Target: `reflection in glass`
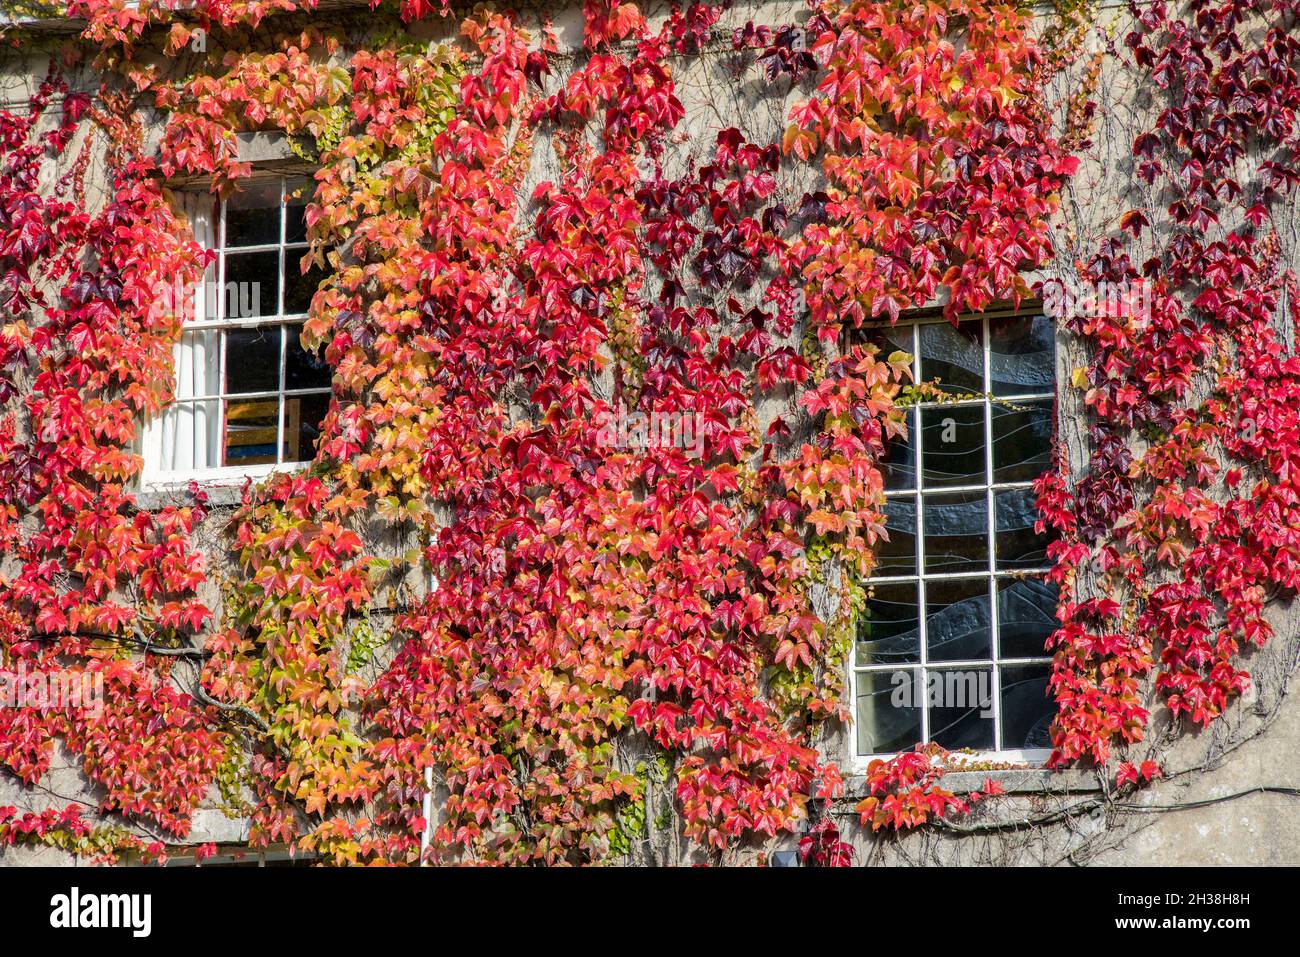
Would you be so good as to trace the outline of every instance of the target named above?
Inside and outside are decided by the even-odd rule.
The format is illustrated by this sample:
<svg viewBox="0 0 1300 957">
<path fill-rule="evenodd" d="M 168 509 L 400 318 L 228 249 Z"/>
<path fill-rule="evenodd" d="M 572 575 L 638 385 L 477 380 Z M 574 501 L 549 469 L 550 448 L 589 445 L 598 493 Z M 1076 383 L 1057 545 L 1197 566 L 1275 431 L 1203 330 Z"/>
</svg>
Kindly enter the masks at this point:
<svg viewBox="0 0 1300 957">
<path fill-rule="evenodd" d="M 916 465 L 914 439 L 917 417 L 917 411 L 913 408 L 906 413 L 907 434 L 888 441 L 881 462 L 881 466 L 885 489 L 890 491 L 915 488 L 916 478 Z"/>
<path fill-rule="evenodd" d="M 1046 316 L 1024 316 L 875 328 L 863 334 L 884 353 L 916 352 L 913 365 L 918 381 L 934 381 L 950 395 L 968 396 L 955 404 L 925 402 L 908 411 L 908 438 L 893 441 L 880 461 L 887 497 L 884 511 L 891 541 L 879 543 L 868 604 L 859 620 L 854 667 L 890 670 L 856 672 L 857 747 L 862 754 L 895 753 L 926 739 L 950 748 L 1023 750 L 1050 747 L 1048 730 L 1056 705 L 1045 693 L 1050 669 L 1046 644 L 1056 629 L 1057 587 L 1029 575 L 1046 566 L 1050 536 L 1036 534 L 1036 495 L 1027 485 L 1050 467 L 1055 417 L 1054 400 L 1018 397 L 1054 395 L 1055 328 Z M 910 581 L 881 582 L 880 577 L 918 576 Z M 980 399 L 987 390 L 999 400 Z"/>
<path fill-rule="evenodd" d="M 998 577 L 996 585 L 1000 654 L 1001 658 L 1019 658 L 1042 657 L 1049 653 L 1046 647 L 1047 640 L 1057 628 L 1056 607 L 1058 592 L 1054 584 L 1035 578 L 1006 578 Z"/>
<path fill-rule="evenodd" d="M 920 375 L 923 380 L 940 379 L 939 389 L 953 393 L 984 393 L 982 322 L 962 322 L 958 328 L 947 322 L 930 323 L 919 326 L 920 350 Z"/>
<path fill-rule="evenodd" d="M 940 579 L 926 581 L 926 627 L 928 656 L 930 661 L 953 661 L 991 658 L 992 647 L 990 580 L 983 577 L 972 579 Z"/>
<path fill-rule="evenodd" d="M 927 407 L 922 409 L 923 480 L 926 487 L 944 487 L 986 484 L 986 460 L 985 405 L 970 405 Z"/>
<path fill-rule="evenodd" d="M 920 701 L 908 686 L 915 671 L 911 670 L 860 673 L 857 677 L 856 727 L 858 754 L 890 753 L 911 748 L 922 736 Z"/>
<path fill-rule="evenodd" d="M 227 400 L 225 408 L 225 437 L 223 445 L 223 465 L 229 466 L 238 465 L 273 464 L 277 461 L 277 440 L 279 405 L 277 398 L 263 399 Z"/>
<path fill-rule="evenodd" d="M 305 396 L 287 397 L 285 401 L 285 459 L 290 462 L 306 462 L 314 458 L 316 444 L 320 436 L 321 426 L 328 411 L 330 400 L 329 393 Z"/>
<path fill-rule="evenodd" d="M 992 676 L 991 669 L 975 668 L 930 670 L 927 674 L 926 683 L 932 705 L 930 709 L 930 739 L 950 750 L 969 748 L 977 750 L 990 750 L 995 747 L 994 710 Z"/>
<path fill-rule="evenodd" d="M 880 583 L 873 586 L 866 607 L 859 619 L 856 658 L 858 666 L 897 663 L 910 663 L 919 661 L 919 628 L 917 586 L 915 582 L 900 583 Z"/>
<path fill-rule="evenodd" d="M 314 184 L 310 179 L 297 178 L 285 181 L 285 210 L 286 214 L 285 231 L 285 243 L 305 242 L 307 238 L 307 227 L 305 219 L 306 204 L 314 197 Z"/>
<path fill-rule="evenodd" d="M 1054 329 L 1051 320 L 1045 316 L 1022 316 L 989 319 L 989 336 L 990 391 L 995 395 L 1004 396 L 1049 393 L 1054 392 Z"/>
<path fill-rule="evenodd" d="M 923 513 L 925 548 L 924 569 L 926 573 L 949 573 L 983 571 L 988 569 L 988 537 L 987 506 L 985 492 L 973 492 L 934 494 L 924 496 Z"/>
<path fill-rule="evenodd" d="M 1017 569 L 1040 568 L 1048 564 L 1046 550 L 1051 536 L 1035 532 L 1035 526 L 1040 518 L 1036 503 L 1036 493 L 1032 487 L 998 490 L 994 494 L 996 525 L 995 546 L 998 569 Z"/>
<path fill-rule="evenodd" d="M 1010 409 L 994 404 L 992 408 L 993 454 L 994 482 L 999 483 L 1031 481 L 1047 470 L 1050 465 L 1053 416 L 1052 401 L 1039 400 L 1017 404 L 1017 409 Z"/>
<path fill-rule="evenodd" d="M 1002 748 L 1008 750 L 1051 748 L 1050 727 L 1056 711 L 1056 703 L 1049 694 L 1048 681 L 1050 666 L 1045 664 L 1018 666 L 1004 666 L 1001 671 Z"/>
<path fill-rule="evenodd" d="M 876 564 L 873 574 L 880 576 L 916 574 L 916 536 L 917 532 L 915 498 L 910 496 L 888 498 L 884 508 L 886 530 L 889 537 L 888 541 L 881 539 L 876 546 Z"/>
</svg>

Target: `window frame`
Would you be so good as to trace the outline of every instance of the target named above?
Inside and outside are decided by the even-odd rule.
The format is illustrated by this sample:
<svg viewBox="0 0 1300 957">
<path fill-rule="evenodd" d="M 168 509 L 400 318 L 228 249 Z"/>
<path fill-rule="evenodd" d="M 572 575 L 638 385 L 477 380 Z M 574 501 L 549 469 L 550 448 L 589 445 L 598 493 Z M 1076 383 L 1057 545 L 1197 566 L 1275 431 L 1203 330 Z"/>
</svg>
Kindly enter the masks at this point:
<svg viewBox="0 0 1300 957">
<path fill-rule="evenodd" d="M 213 198 L 215 244 L 204 249 L 217 254 L 213 264 L 219 316 L 184 322 L 182 334 L 204 330 L 233 331 L 262 328 L 279 330 L 278 389 L 232 394 L 225 392 L 228 336 L 221 335 L 217 380 L 221 387 L 217 393 L 204 393 L 173 400 L 161 413 L 146 420 L 142 433 L 142 454 L 141 489 L 152 492 L 187 486 L 193 481 L 204 487 L 238 486 L 248 479 L 256 481 L 276 473 L 301 471 L 311 467 L 313 459 L 281 462 L 179 469 L 162 469 L 162 433 L 165 414 L 179 403 L 215 402 L 220 417 L 216 434 L 225 442 L 226 403 L 231 400 L 277 400 L 276 458 L 284 447 L 286 432 L 285 399 L 333 395 L 332 388 L 287 389 L 287 357 L 291 326 L 301 329 L 310 312 L 284 313 L 287 268 L 295 253 L 304 254 L 310 249 L 310 240 L 288 242 L 286 209 L 290 191 L 287 185 L 294 180 L 312 181 L 310 175 L 298 171 L 259 170 L 243 182 L 254 187 L 278 181 L 280 189 L 279 237 L 275 242 L 233 247 L 227 246 L 228 198 Z M 277 299 L 274 312 L 254 317 L 226 318 L 226 267 L 228 255 L 277 252 Z M 195 185 L 177 191 L 200 197 L 209 194 L 205 184 Z M 174 385 L 179 381 L 180 367 L 173 366 Z"/>
<path fill-rule="evenodd" d="M 245 868 L 284 867 L 298 867 L 311 866 L 320 859 L 316 853 L 299 851 L 292 854 L 284 844 L 263 848 L 255 848 L 247 844 L 229 844 L 218 848 L 215 854 L 203 860 L 197 860 L 185 851 L 194 850 L 198 845 L 182 848 L 179 853 L 169 856 L 164 866 L 183 868 L 241 867 Z"/>
<path fill-rule="evenodd" d="M 995 746 L 1003 735 L 1001 674 L 1003 667 L 1040 666 L 1052 662 L 1052 655 L 1023 658 L 1001 657 L 997 586 L 1001 580 L 1040 579 L 1052 568 L 1050 562 L 1040 566 L 998 571 L 996 492 L 1032 488 L 1033 481 L 996 482 L 994 473 L 993 408 L 996 403 L 1052 402 L 1053 433 L 1060 429 L 1061 344 L 1054 325 L 1051 392 L 1026 392 L 992 398 L 990 320 L 1045 316 L 1041 304 L 1029 300 L 1017 308 L 992 308 L 978 314 L 961 314 L 959 322 L 980 321 L 983 356 L 983 394 L 974 399 L 957 399 L 947 403 L 919 402 L 909 407 L 909 438 L 913 443 L 916 477 L 910 488 L 884 490 L 885 500 L 902 498 L 914 502 L 916 521 L 915 564 L 911 573 L 870 574 L 862 583 L 869 589 L 876 584 L 915 584 L 916 590 L 918 657 L 917 662 L 858 665 L 856 628 L 846 664 L 850 718 L 846 746 L 854 773 L 863 773 L 873 760 L 888 760 L 906 751 L 858 753 L 858 690 L 860 674 L 905 672 L 920 677 L 921 694 L 926 694 L 927 675 L 934 672 L 988 670 L 991 675 L 991 707 Z M 929 657 L 925 583 L 929 581 L 983 581 L 989 586 L 989 658 L 930 662 Z M 926 487 L 923 477 L 923 409 L 949 407 L 984 407 L 984 484 Z M 926 572 L 924 504 L 927 494 L 970 494 L 984 493 L 987 528 L 987 566 L 979 571 Z M 914 376 L 921 370 L 920 339 L 922 326 L 948 322 L 939 310 L 923 309 L 901 313 L 896 323 L 872 323 L 848 334 L 855 343 L 874 330 L 911 326 L 911 369 Z M 1044 767 L 1052 748 L 996 748 L 953 754 L 954 765 L 992 762 Z M 920 704 L 921 744 L 932 741 L 928 703 Z M 916 429 L 911 431 L 910 418 L 914 413 Z"/>
</svg>

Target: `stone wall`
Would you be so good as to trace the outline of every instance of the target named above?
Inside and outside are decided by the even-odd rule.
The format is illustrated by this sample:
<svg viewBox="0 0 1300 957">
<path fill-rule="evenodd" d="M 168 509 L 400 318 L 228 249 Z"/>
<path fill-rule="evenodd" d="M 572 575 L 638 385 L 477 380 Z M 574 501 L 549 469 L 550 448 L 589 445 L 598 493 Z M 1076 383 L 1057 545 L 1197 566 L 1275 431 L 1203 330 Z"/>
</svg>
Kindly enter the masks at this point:
<svg viewBox="0 0 1300 957">
<path fill-rule="evenodd" d="M 1163 708 L 1154 708 L 1151 738 L 1168 740 L 1167 780 L 1129 797 L 1113 800 L 1106 781 L 1089 771 L 1000 770 L 952 775 L 944 784 L 958 790 L 977 788 L 991 774 L 1011 792 L 974 818 L 899 838 L 874 838 L 852 824 L 854 798 L 861 793 L 862 777 L 850 777 L 851 795 L 831 809 L 857 848 L 859 862 L 946 864 L 1300 864 L 1300 798 L 1285 789 L 1300 789 L 1300 764 L 1293 755 L 1300 736 L 1300 705 L 1287 692 L 1300 649 L 1296 615 L 1288 603 L 1276 612 L 1277 639 L 1248 660 L 1257 685 L 1206 732 L 1178 733 Z M 1114 54 L 1107 56 L 1097 94 L 1099 113 L 1094 141 L 1064 199 L 1056 230 L 1060 259 L 1039 278 L 1072 277 L 1074 266 L 1114 227 L 1120 213 L 1142 199 L 1133 175 L 1132 136 L 1161 106 L 1148 92 L 1136 86 Z M 813 85 L 764 84 L 753 67 L 738 74 L 738 56 L 723 38 L 697 56 L 679 58 L 674 68 L 691 135 L 675 147 L 674 163 L 708 163 L 718 129 L 737 125 L 754 142 L 779 141 L 791 103 L 809 94 Z M 0 48 L 0 105 L 22 109 L 46 71 L 50 51 L 67 38 L 56 23 L 43 28 L 16 49 Z M 1058 425 L 1072 468 L 1079 471 L 1087 461 L 1080 391 L 1069 386 L 1073 369 L 1085 363 L 1078 344 L 1062 329 L 1057 338 Z M 34 809 L 75 800 L 95 804 L 95 791 L 67 755 L 61 755 L 38 789 L 23 788 L 11 778 L 0 779 L 0 804 Z M 235 573 L 226 527 L 239 494 L 231 489 L 214 492 L 212 512 L 197 536 L 215 574 L 202 598 L 220 614 L 220 580 Z M 777 24 L 801 20 L 807 8 L 792 0 L 741 0 L 719 23 L 719 38 L 749 20 Z M 197 816 L 191 842 L 239 843 L 247 823 L 223 813 L 214 787 L 210 805 Z M 581 6 L 567 3 L 534 6 L 552 15 L 568 64 L 581 44 Z M 267 165 L 295 161 L 282 138 L 267 133 L 244 137 L 245 158 Z M 635 860 L 682 864 L 705 858 L 666 832 Z M 553 153 L 540 141 L 520 196 L 528 196 L 536 182 L 556 177 Z M 57 851 L 0 850 L 0 865 L 72 862 Z M 343 3 L 314 17 L 344 23 L 358 36 L 366 34 L 366 15 Z M 822 747 L 847 770 L 853 766 L 851 737 L 831 729 Z M 724 857 L 724 862 L 752 862 L 798 841 L 793 836 L 764 847 L 748 847 Z M 400 554 L 413 544 L 376 525 L 372 541 L 379 554 Z M 815 184 L 804 165 L 784 169 L 782 188 L 796 196 Z M 1122 35 L 1127 14 L 1118 4 L 1103 4 L 1097 15 Z M 142 489 L 141 505 L 151 508 L 184 493 L 174 489 Z M 87 194 L 102 199 L 106 186 L 102 163 L 91 163 Z M 433 41 L 452 37 L 453 23 L 417 25 L 416 33 Z M 1079 77 L 1077 70 L 1057 80 L 1050 93 L 1058 107 Z M 74 89 L 95 90 L 96 79 L 84 69 L 67 77 Z M 1297 261 L 1296 211 L 1285 239 L 1291 264 Z M 407 585 L 416 598 L 426 584 L 416 575 Z M 651 810 L 668 805 L 667 794 L 651 795 Z M 151 139 L 162 129 L 153 121 Z"/>
</svg>

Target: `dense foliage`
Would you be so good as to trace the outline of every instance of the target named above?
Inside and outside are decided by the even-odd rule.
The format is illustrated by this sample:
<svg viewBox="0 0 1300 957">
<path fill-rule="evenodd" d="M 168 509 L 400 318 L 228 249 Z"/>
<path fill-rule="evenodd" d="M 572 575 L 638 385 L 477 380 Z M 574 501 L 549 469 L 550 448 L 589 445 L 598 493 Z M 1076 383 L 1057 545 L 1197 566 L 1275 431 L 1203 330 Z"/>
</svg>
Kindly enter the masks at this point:
<svg viewBox="0 0 1300 957">
<path fill-rule="evenodd" d="M 630 853 L 669 826 L 716 854 L 799 827 L 819 801 L 842 794 L 841 774 L 817 747 L 823 725 L 846 719 L 842 673 L 884 520 L 880 455 L 902 430 L 907 358 L 852 344 L 845 331 L 941 297 L 950 316 L 1033 294 L 1022 274 L 1052 263 L 1049 225 L 1087 134 L 1086 94 L 1054 136 L 1042 93 L 1049 76 L 1078 57 L 1079 22 L 1035 42 L 1028 13 L 999 0 L 814 2 L 803 26 L 747 26 L 721 39 L 718 6 L 695 2 L 653 27 L 635 4 L 585 0 L 583 49 L 570 67 L 550 30 L 489 9 L 469 15 L 455 44 L 415 40 L 412 23 L 447 11 L 410 0 L 361 49 L 338 27 L 270 28 L 313 1 L 71 2 L 87 26 L 64 63 L 92 61 L 104 80 L 97 97 L 67 92 L 56 70 L 29 111 L 0 114 L 0 402 L 0 637 L 7 666 L 102 670 L 109 690 L 105 712 L 0 710 L 0 761 L 29 783 L 39 781 L 61 741 L 103 790 L 100 812 L 174 839 L 212 787 L 246 797 L 256 845 L 280 841 L 339 863 L 416 861 L 428 772 L 440 798 L 430 857 L 444 861 L 582 863 Z M 1082 481 L 1051 475 L 1039 488 L 1066 597 L 1054 668 L 1057 760 L 1109 760 L 1112 741 L 1135 742 L 1146 722 L 1139 681 L 1156 667 L 1171 708 L 1207 722 L 1246 681 L 1235 661 L 1238 642 L 1264 640 L 1266 587 L 1293 588 L 1295 371 L 1267 327 L 1290 278 L 1265 224 L 1294 185 L 1296 10 L 1281 1 L 1194 5 L 1190 23 L 1145 6 L 1128 44 L 1136 64 L 1178 99 L 1134 146 L 1145 179 L 1172 182 L 1168 243 L 1139 268 L 1115 237 L 1084 267 L 1092 280 L 1153 277 L 1158 308 L 1141 330 L 1122 314 L 1073 324 L 1091 348 L 1092 465 Z M 327 268 L 303 336 L 334 368 L 334 397 L 313 468 L 250 488 L 230 530 L 239 568 L 217 621 L 195 596 L 207 572 L 191 540 L 206 502 L 145 512 L 131 494 L 138 422 L 168 402 L 182 311 L 156 308 L 157 284 L 198 274 L 203 256 L 163 197 L 162 177 L 199 174 L 224 193 L 248 175 L 235 134 L 282 129 L 319 170 L 308 216 L 313 261 Z M 779 144 L 722 128 L 685 164 L 675 146 L 688 137 L 676 72 L 724 38 L 776 85 L 812 80 Z M 862 824 L 900 830 L 970 807 L 938 785 L 944 756 L 932 747 L 870 768 Z M 75 813 L 18 816 L 0 809 L 0 831 L 105 855 L 147 843 L 115 823 L 93 828 Z M 699 423 L 697 444 L 610 443 L 604 424 L 627 411 Z M 391 665 L 367 688 L 346 666 L 363 618 L 394 610 Z M 812 863 L 846 864 L 852 854 L 828 818 L 807 833 L 801 850 Z M 1280 151 L 1249 190 L 1230 173 L 1253 134 Z M 1240 18 L 1255 11 L 1285 18 L 1261 48 L 1242 47 Z M 1243 464 L 1229 473 L 1242 499 L 1214 501 L 1214 442 Z M 93 212 L 81 183 L 89 161 L 110 166 L 113 195 Z M 419 547 L 399 557 L 373 548 L 366 533 L 375 518 Z M 1074 599 L 1076 570 L 1093 563 L 1117 597 Z M 1246 203 L 1245 224 L 1212 241 L 1207 235 L 1227 203 Z M 410 608 L 400 581 L 431 571 L 439 586 Z M 155 156 L 140 134 L 142 108 L 167 118 Z M 652 788 L 670 788 L 679 820 L 648 813 Z M 807 166 L 820 186 L 788 196 L 784 174 Z M 561 175 L 524 186 L 541 150 Z M 1189 385 L 1204 367 L 1221 377 L 1203 400 Z M 42 183 L 44 163 L 72 151 L 61 179 Z M 178 689 L 178 663 L 202 662 L 192 687 Z M 1122 221 L 1136 237 L 1155 213 L 1137 209 Z M 37 118 L 58 97 L 61 122 L 45 131 Z M 1152 588 L 1161 564 L 1181 577 Z"/>
<path fill-rule="evenodd" d="M 1272 215 L 1295 201 L 1300 42 L 1295 31 L 1300 8 L 1291 2 L 1192 4 L 1189 19 L 1174 17 L 1162 3 L 1134 9 L 1135 29 L 1123 39 L 1145 81 L 1168 96 L 1153 125 L 1131 144 L 1140 182 L 1160 189 L 1145 192 L 1143 205 L 1118 215 L 1119 230 L 1081 268 L 1088 280 L 1131 291 L 1147 284 L 1150 309 L 1138 309 L 1128 294 L 1069 324 L 1091 347 L 1091 363 L 1075 373 L 1092 416 L 1090 467 L 1072 487 L 1064 473 L 1044 479 L 1039 507 L 1064 538 L 1056 547 L 1056 574 L 1065 586 L 1052 683 L 1060 706 L 1054 762 L 1085 758 L 1105 764 L 1113 742 L 1140 742 L 1148 721 L 1143 681 L 1150 674 L 1172 713 L 1206 726 L 1251 680 L 1237 658 L 1241 645 L 1261 645 L 1273 632 L 1265 614 L 1267 604 L 1294 593 L 1297 583 L 1297 491 L 1292 459 L 1297 424 L 1295 343 L 1281 340 L 1274 321 L 1296 289 Z M 1095 583 L 1094 593 L 1076 598 L 1073 587 L 1083 569 Z M 1137 770 L 1127 761 L 1119 772 L 1120 782 L 1134 780 Z M 1150 757 L 1139 770 L 1147 780 L 1158 771 Z"/>
</svg>

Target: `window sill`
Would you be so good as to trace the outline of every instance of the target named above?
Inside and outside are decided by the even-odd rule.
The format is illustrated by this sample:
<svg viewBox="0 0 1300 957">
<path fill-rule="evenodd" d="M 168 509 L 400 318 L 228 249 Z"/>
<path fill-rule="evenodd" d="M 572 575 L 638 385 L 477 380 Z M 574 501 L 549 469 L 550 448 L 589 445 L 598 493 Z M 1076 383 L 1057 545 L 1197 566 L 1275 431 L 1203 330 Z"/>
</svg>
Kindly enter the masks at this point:
<svg viewBox="0 0 1300 957">
<path fill-rule="evenodd" d="M 983 771 L 950 771 L 941 778 L 938 786 L 957 794 L 967 794 L 982 789 L 989 778 L 998 783 L 1006 794 L 1063 794 L 1096 792 L 1101 789 L 1096 773 L 1075 768 L 1055 771 L 1044 768 L 1021 768 Z M 869 793 L 865 775 L 852 775 L 845 779 L 846 795 L 852 798 L 865 796 Z"/>
<path fill-rule="evenodd" d="M 190 481 L 178 482 L 152 482 L 145 485 L 135 493 L 136 503 L 141 510 L 153 511 L 173 505 L 191 504 L 193 500 L 189 490 Z M 197 487 L 207 495 L 207 505 L 217 507 L 229 507 L 239 505 L 243 499 L 244 480 L 196 480 Z"/>
<path fill-rule="evenodd" d="M 173 475 L 144 480 L 135 495 L 138 507 L 143 510 L 155 510 L 171 505 L 184 505 L 193 501 L 189 489 L 192 482 L 207 495 L 207 505 L 215 507 L 232 507 L 241 504 L 245 487 L 248 482 L 257 483 L 276 473 L 299 471 L 308 467 L 311 463 L 290 463 L 286 465 L 251 467 L 243 471 L 226 469 L 207 472 L 195 472 L 189 475 Z"/>
</svg>

